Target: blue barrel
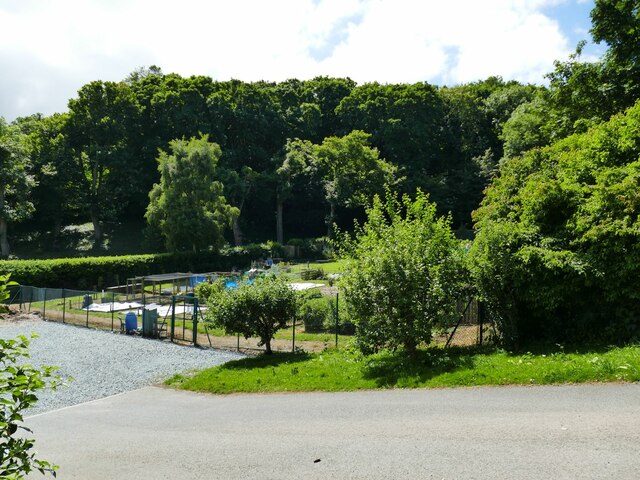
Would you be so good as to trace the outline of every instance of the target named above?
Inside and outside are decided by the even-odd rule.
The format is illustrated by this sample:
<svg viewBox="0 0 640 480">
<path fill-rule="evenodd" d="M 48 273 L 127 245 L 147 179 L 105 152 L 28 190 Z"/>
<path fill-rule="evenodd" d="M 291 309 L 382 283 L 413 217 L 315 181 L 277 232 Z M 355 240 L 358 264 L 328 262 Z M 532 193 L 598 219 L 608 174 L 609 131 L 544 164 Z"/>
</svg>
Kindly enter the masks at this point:
<svg viewBox="0 0 640 480">
<path fill-rule="evenodd" d="M 127 334 L 131 333 L 137 330 L 137 317 L 135 313 L 133 312 L 128 312 L 125 316 L 125 330 Z"/>
</svg>

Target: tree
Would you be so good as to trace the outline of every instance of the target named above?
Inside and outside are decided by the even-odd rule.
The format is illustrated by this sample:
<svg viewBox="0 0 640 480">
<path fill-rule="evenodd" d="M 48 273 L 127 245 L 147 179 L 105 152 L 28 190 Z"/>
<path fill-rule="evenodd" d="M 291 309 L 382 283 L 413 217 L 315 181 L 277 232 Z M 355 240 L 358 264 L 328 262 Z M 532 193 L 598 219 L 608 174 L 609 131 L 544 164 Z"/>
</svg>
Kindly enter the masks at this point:
<svg viewBox="0 0 640 480">
<path fill-rule="evenodd" d="M 83 211 L 80 207 L 80 186 L 83 182 L 79 177 L 64 131 L 69 114 L 55 114 L 49 117 L 43 117 L 38 114 L 24 118 L 18 118 L 15 123 L 25 135 L 25 142 L 28 154 L 31 159 L 33 175 L 36 183 L 31 194 L 35 210 L 30 226 L 41 232 L 53 231 L 51 246 L 55 246 L 63 226 L 71 223 L 82 215 Z"/>
<path fill-rule="evenodd" d="M 538 96 L 531 101 L 519 105 L 513 112 L 509 119 L 504 123 L 502 131 L 502 138 L 504 142 L 504 158 L 510 158 L 521 155 L 525 152 L 533 148 L 548 145 L 551 139 L 551 128 L 549 124 L 549 105 L 542 96 Z"/>
<path fill-rule="evenodd" d="M 198 294 L 206 296 L 208 308 L 204 319 L 216 326 L 224 329 L 227 334 L 242 334 L 245 338 L 256 337 L 260 338 L 258 345 L 265 346 L 266 354 L 272 354 L 271 341 L 278 330 L 286 327 L 289 322 L 297 317 L 299 306 L 298 294 L 281 277 L 270 276 L 256 279 L 254 284 L 240 284 L 236 289 L 226 289 L 222 283 L 216 285 L 212 287 L 206 286 L 200 289 Z"/>
<path fill-rule="evenodd" d="M 498 319 L 506 343 L 512 347 L 537 342 L 619 341 L 634 338 L 640 331 L 637 313 L 640 309 L 640 282 L 637 273 L 640 266 L 640 102 L 623 115 L 618 115 L 580 135 L 573 135 L 541 149 L 535 149 L 505 162 L 475 215 L 477 236 L 472 248 L 472 270 L 476 283 Z"/>
<path fill-rule="evenodd" d="M 284 208 L 284 203 L 292 197 L 297 183 L 303 183 L 303 179 L 307 179 L 307 185 L 313 186 L 309 184 L 318 178 L 318 163 L 314 151 L 314 146 L 310 141 L 297 139 L 293 140 L 288 139 L 284 149 L 283 159 L 278 155 L 275 160 L 278 165 L 275 172 L 276 182 L 276 241 L 281 244 L 284 244 L 283 212 Z"/>
<path fill-rule="evenodd" d="M 218 175 L 221 182 L 224 186 L 231 205 L 237 209 L 238 214 L 233 218 L 232 227 L 235 245 L 239 246 L 243 244 L 243 233 L 239 221 L 244 205 L 252 190 L 256 182 L 259 175 L 249 167 L 245 166 L 239 172 L 222 168 L 218 168 Z"/>
<path fill-rule="evenodd" d="M 332 236 L 333 228 L 336 218 L 336 210 L 337 206 L 353 207 L 365 205 L 374 194 L 381 191 L 386 185 L 391 186 L 395 178 L 396 168 L 391 164 L 380 158 L 378 150 L 369 146 L 370 135 L 364 132 L 356 130 L 343 137 L 328 137 L 321 144 L 314 147 L 314 154 L 319 166 L 326 200 L 330 207 L 330 212 L 327 220 L 328 228 L 328 235 Z"/>
<path fill-rule="evenodd" d="M 0 339 L 0 397 L 2 401 L 0 405 L 0 478 L 21 479 L 34 470 L 42 473 L 49 472 L 55 476 L 57 466 L 50 463 L 36 458 L 33 450 L 35 443 L 33 439 L 15 435 L 21 430 L 31 432 L 28 428 L 23 425 L 23 412 L 37 402 L 37 392 L 47 388 L 55 388 L 60 383 L 60 379 L 54 375 L 55 367 L 46 367 L 36 368 L 23 362 L 29 358 L 29 341 L 25 336 L 20 336 L 16 339 Z M 0 298 L 6 290 L 8 276 L 0 277 Z"/>
<path fill-rule="evenodd" d="M 30 171 L 30 160 L 27 155 L 24 137 L 16 127 L 7 125 L 4 119 L 0 116 L 0 255 L 4 258 L 8 257 L 10 250 L 7 231 L 10 224 L 22 221 L 31 216 L 34 210 L 33 204 L 30 198 L 31 190 L 35 183 Z"/>
<path fill-rule="evenodd" d="M 93 224 L 95 243 L 99 244 L 103 236 L 102 220 L 116 218 L 141 188 L 141 184 L 135 168 L 135 156 L 131 148 L 139 112 L 133 92 L 128 84 L 96 81 L 83 86 L 78 93 L 78 98 L 69 101 L 69 117 L 66 127 L 65 135 L 72 150 L 80 187 L 81 196 L 78 200 L 88 214 Z"/>
<path fill-rule="evenodd" d="M 410 354 L 415 354 L 418 345 L 430 343 L 434 328 L 445 320 L 450 320 L 454 315 L 463 277 L 462 251 L 450 228 L 451 217 L 436 217 L 436 207 L 423 192 L 418 191 L 414 201 L 407 195 L 398 200 L 389 193 L 384 203 L 377 195 L 367 213 L 367 222 L 361 227 L 357 227 L 354 239 L 343 236 L 340 253 L 348 261 L 341 282 L 350 315 L 357 325 L 356 333 L 358 345 L 365 353 L 384 348 L 394 348 L 401 346 Z"/>
<path fill-rule="evenodd" d="M 188 140 L 173 140 L 169 145 L 171 153 L 161 151 L 158 160 L 158 169 L 160 173 L 160 183 L 154 185 L 149 195 L 150 202 L 147 208 L 146 217 L 150 226 L 157 228 L 165 239 L 166 247 L 171 251 L 191 250 L 196 253 L 207 247 L 220 248 L 224 241 L 223 232 L 225 227 L 231 226 L 233 220 L 238 214 L 238 209 L 228 205 L 223 195 L 223 184 L 217 178 L 216 167 L 221 154 L 220 147 L 216 144 L 208 142 L 208 135 Z"/>
</svg>

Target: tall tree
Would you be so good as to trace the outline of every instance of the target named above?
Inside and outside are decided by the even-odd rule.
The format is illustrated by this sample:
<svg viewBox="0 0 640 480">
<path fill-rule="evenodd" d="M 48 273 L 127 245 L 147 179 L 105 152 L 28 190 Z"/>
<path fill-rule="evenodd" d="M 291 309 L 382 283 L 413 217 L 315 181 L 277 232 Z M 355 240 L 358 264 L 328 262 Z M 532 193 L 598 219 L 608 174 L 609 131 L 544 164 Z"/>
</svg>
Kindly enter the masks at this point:
<svg viewBox="0 0 640 480">
<path fill-rule="evenodd" d="M 30 173 L 30 160 L 27 154 L 23 134 L 14 126 L 8 126 L 4 119 L 0 116 L 0 255 L 4 258 L 8 257 L 10 250 L 7 232 L 9 224 L 25 220 L 33 213 L 34 209 L 30 196 L 31 190 L 35 182 Z"/>
<path fill-rule="evenodd" d="M 310 188 L 314 188 L 313 181 L 318 180 L 318 169 L 319 165 L 315 156 L 314 150 L 314 146 L 310 141 L 297 139 L 293 140 L 288 139 L 285 146 L 283 155 L 277 156 L 275 160 L 277 164 L 275 176 L 277 185 L 276 190 L 276 239 L 278 243 L 284 244 L 284 227 L 283 212 L 285 202 L 292 198 L 296 185 L 305 181 Z"/>
<path fill-rule="evenodd" d="M 158 160 L 158 169 L 160 173 L 160 183 L 154 185 L 149 195 L 150 201 L 146 214 L 147 221 L 160 232 L 164 238 L 167 249 L 171 251 L 192 251 L 196 254 L 209 247 L 216 249 L 220 248 L 224 241 L 223 233 L 225 228 L 231 226 L 233 220 L 239 213 L 237 208 L 228 205 L 223 195 L 223 185 L 217 178 L 216 168 L 221 154 L 220 146 L 208 141 L 208 136 L 204 135 L 200 138 L 192 138 L 188 140 L 173 140 L 170 144 L 170 154 L 161 150 Z"/>
<path fill-rule="evenodd" d="M 103 82 L 97 81 L 83 86 L 78 93 L 78 98 L 69 101 L 70 116 L 67 125 L 66 135 L 72 150 L 76 168 L 82 183 L 80 200 L 88 213 L 94 229 L 94 239 L 98 245 L 103 233 L 102 220 L 114 218 L 125 208 L 131 197 L 142 187 L 132 165 L 135 161 L 135 155 L 131 148 L 130 136 L 135 136 L 138 114 L 134 93 L 126 83 Z"/>
</svg>

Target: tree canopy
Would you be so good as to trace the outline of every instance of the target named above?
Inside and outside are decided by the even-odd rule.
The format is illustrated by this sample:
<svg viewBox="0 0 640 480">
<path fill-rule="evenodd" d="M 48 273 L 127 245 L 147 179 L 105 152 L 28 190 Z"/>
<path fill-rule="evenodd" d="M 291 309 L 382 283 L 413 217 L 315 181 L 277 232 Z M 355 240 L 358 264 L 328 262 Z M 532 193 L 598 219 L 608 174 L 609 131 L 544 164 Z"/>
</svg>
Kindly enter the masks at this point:
<svg viewBox="0 0 640 480">
<path fill-rule="evenodd" d="M 175 140 L 170 143 L 170 154 L 161 150 L 158 160 L 158 169 L 160 173 L 160 183 L 155 185 L 149 195 L 150 200 L 146 215 L 148 222 L 164 237 L 168 251 L 192 250 L 196 253 L 209 247 L 219 249 L 224 243 L 223 230 L 232 224 L 233 220 L 238 214 L 238 209 L 229 205 L 223 195 L 223 185 L 217 178 L 216 170 L 221 151 L 218 145 L 208 141 L 207 135 L 189 140 Z"/>
</svg>

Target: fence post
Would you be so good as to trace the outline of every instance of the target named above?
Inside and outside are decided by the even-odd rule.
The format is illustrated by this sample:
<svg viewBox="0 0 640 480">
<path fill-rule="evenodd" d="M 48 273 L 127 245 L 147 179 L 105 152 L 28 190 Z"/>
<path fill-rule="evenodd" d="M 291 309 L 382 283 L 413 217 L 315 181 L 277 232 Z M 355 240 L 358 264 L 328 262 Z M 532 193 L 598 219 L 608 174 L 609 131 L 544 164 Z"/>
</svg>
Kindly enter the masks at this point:
<svg viewBox="0 0 640 480">
<path fill-rule="evenodd" d="M 66 311 L 66 299 L 65 290 L 63 287 L 62 291 L 62 295 L 63 311 L 62 321 L 63 325 L 65 323 Z"/>
<path fill-rule="evenodd" d="M 295 332 L 296 322 L 296 318 L 295 314 L 293 318 L 292 335 L 292 352 L 295 352 Z"/>
<path fill-rule="evenodd" d="M 483 302 L 479 301 L 478 304 L 478 309 L 479 331 L 479 345 L 482 346 L 483 342 L 483 329 L 485 317 L 485 306 Z"/>
<path fill-rule="evenodd" d="M 86 310 L 86 326 L 88 329 L 89 325 L 89 305 L 87 305 Z"/>
<path fill-rule="evenodd" d="M 47 289 L 45 287 L 43 290 L 44 297 L 43 312 L 43 319 L 47 320 L 46 319 L 46 303 L 47 297 L 46 293 Z"/>
<path fill-rule="evenodd" d="M 23 287 L 24 286 L 20 285 L 20 310 L 22 310 L 23 300 Z"/>
<path fill-rule="evenodd" d="M 114 299 L 115 295 L 116 294 L 112 293 L 111 312 L 111 330 L 113 333 L 114 329 Z"/>
<path fill-rule="evenodd" d="M 338 345 L 338 340 L 339 320 L 339 294 L 340 293 L 336 292 L 336 296 L 335 317 L 335 346 L 337 349 Z"/>
<path fill-rule="evenodd" d="M 175 324 L 175 303 L 176 299 L 175 295 L 172 295 L 171 312 L 171 323 L 170 330 L 171 328 L 170 337 L 171 342 L 175 341 L 174 340 Z"/>
<path fill-rule="evenodd" d="M 198 332 L 197 333 L 198 315 L 197 313 L 198 309 L 198 301 L 197 297 L 193 297 L 193 340 L 194 346 L 198 346 L 197 340 L 197 336 Z"/>
</svg>

